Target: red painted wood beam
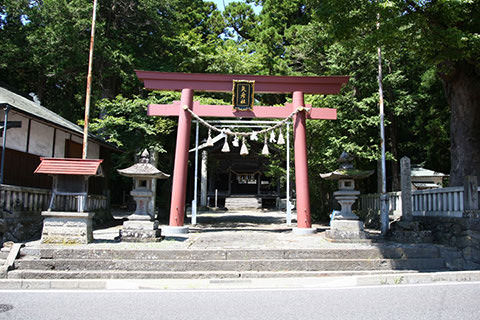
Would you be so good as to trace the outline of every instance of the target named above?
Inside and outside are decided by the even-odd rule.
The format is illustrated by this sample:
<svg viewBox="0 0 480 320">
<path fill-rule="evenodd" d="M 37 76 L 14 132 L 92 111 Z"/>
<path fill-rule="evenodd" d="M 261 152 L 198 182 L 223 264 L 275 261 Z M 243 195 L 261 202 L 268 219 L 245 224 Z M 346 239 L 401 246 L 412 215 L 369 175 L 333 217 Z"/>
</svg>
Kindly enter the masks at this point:
<svg viewBox="0 0 480 320">
<path fill-rule="evenodd" d="M 200 117 L 206 117 L 251 118 L 276 118 L 283 119 L 289 116 L 294 110 L 293 104 L 289 103 L 282 107 L 254 106 L 253 111 L 235 111 L 232 106 L 224 105 L 201 105 L 196 100 L 193 105 L 192 111 Z M 147 114 L 150 116 L 178 116 L 183 111 L 181 107 L 180 101 L 174 101 L 173 104 L 166 105 L 156 104 L 149 104 Z M 311 108 L 311 105 L 306 105 L 311 110 L 306 115 L 306 119 L 318 119 L 337 120 L 337 113 L 336 109 L 324 108 Z"/>
<path fill-rule="evenodd" d="M 146 71 L 136 70 L 137 77 L 143 82 L 146 89 L 157 90 L 178 91 L 187 88 L 197 91 L 224 92 L 232 92 L 233 80 L 255 80 L 255 93 L 291 93 L 295 91 L 300 91 L 306 94 L 338 94 L 342 86 L 348 82 L 349 76 L 269 76 L 247 75 L 216 74 L 198 73 L 184 73 L 166 72 Z"/>
</svg>

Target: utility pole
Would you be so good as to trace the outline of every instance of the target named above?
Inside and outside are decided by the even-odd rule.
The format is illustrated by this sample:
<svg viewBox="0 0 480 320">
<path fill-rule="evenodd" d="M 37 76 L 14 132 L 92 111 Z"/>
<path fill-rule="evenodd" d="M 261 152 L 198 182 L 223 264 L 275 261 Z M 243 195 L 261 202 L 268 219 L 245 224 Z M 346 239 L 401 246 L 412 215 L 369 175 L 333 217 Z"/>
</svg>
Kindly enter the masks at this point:
<svg viewBox="0 0 480 320">
<path fill-rule="evenodd" d="M 93 58 L 94 40 L 95 28 L 96 12 L 97 0 L 94 0 L 93 7 L 93 12 L 91 28 L 91 33 L 89 55 L 89 59 L 87 79 L 86 95 L 85 110 L 84 127 L 83 142 L 82 159 L 87 159 L 88 141 L 88 129 L 89 123 L 90 103 L 91 93 L 92 71 Z"/>
<path fill-rule="evenodd" d="M 385 236 L 389 228 L 388 196 L 386 189 L 386 171 L 385 148 L 385 139 L 384 116 L 384 103 L 383 96 L 382 73 L 382 55 L 381 48 L 380 46 L 377 47 L 378 61 L 378 75 L 379 97 L 380 121 L 380 128 L 381 150 L 381 173 L 382 177 L 381 186 L 381 193 L 380 197 L 381 205 L 380 212 L 381 234 Z M 377 14 L 377 22 L 376 27 L 378 31 L 380 24 L 379 19 L 381 15 Z"/>
</svg>

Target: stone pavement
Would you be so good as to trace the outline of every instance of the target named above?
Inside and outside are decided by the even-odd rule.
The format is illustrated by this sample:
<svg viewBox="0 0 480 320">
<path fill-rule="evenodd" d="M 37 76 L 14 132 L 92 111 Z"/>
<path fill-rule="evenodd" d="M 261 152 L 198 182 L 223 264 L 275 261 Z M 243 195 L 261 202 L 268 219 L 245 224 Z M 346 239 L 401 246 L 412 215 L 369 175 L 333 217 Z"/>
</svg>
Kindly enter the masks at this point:
<svg viewBox="0 0 480 320">
<path fill-rule="evenodd" d="M 326 240 L 325 235 L 328 225 L 315 224 L 311 225 L 319 231 L 315 234 L 299 235 L 291 233 L 292 228 L 296 226 L 296 215 L 292 212 L 292 226 L 286 226 L 286 212 L 269 210 L 252 212 L 248 211 L 227 212 L 223 211 L 214 211 L 202 212 L 197 215 L 197 225 L 193 226 L 189 225 L 190 217 L 186 219 L 185 225 L 189 226 L 189 233 L 184 235 L 166 236 L 163 241 L 154 243 L 142 243 L 120 242 L 118 236 L 122 226 L 120 225 L 94 231 L 94 242 L 89 244 L 72 246 L 52 245 L 42 245 L 39 240 L 26 243 L 25 248 L 70 248 L 80 249 L 84 248 L 95 249 L 135 249 L 172 250 L 235 249 L 256 250 L 303 249 L 364 249 L 381 246 L 386 247 L 407 247 L 411 245 L 386 241 L 380 238 L 378 230 L 367 230 L 373 240 L 359 243 L 335 243 Z M 123 215 L 115 215 L 115 219 L 121 219 Z"/>
<path fill-rule="evenodd" d="M 166 236 L 163 241 L 156 243 L 135 243 L 119 242 L 117 238 L 122 225 L 94 231 L 94 242 L 86 245 L 76 245 L 75 248 L 89 247 L 93 249 L 98 248 L 121 249 L 131 248 L 160 249 L 280 249 L 363 248 L 371 246 L 371 243 L 331 243 L 325 239 L 324 232 L 329 226 L 316 224 L 312 226 L 318 229 L 318 233 L 310 235 L 294 235 L 291 231 L 296 224 L 296 216 L 292 214 L 292 226 L 286 226 L 286 213 L 281 211 L 239 211 L 235 212 L 227 211 L 208 211 L 197 214 L 197 226 L 188 225 L 190 219 L 186 218 L 186 223 L 189 227 L 189 233 L 184 235 Z M 36 247 L 41 246 L 39 241 L 26 243 L 26 247 Z M 378 232 L 374 230 L 368 230 L 373 237 L 378 237 Z M 122 218 L 117 213 L 116 218 Z"/>
</svg>

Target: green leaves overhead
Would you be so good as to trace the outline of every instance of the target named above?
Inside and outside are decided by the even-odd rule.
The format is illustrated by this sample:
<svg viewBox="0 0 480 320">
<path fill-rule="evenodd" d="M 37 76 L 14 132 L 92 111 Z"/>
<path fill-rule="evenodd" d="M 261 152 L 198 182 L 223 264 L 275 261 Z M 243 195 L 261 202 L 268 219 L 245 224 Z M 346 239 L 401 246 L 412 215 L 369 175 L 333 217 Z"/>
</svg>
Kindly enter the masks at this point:
<svg viewBox="0 0 480 320">
<path fill-rule="evenodd" d="M 473 94 L 480 89 L 471 84 L 479 83 L 480 21 L 479 1 L 427 0 L 364 1 L 360 0 L 257 0 L 239 1 L 228 4 L 222 13 L 213 3 L 200 0 L 101 0 L 98 9 L 93 80 L 92 129 L 102 137 L 128 151 L 148 147 L 172 153 L 174 148 L 175 119 L 148 118 L 145 113 L 147 103 L 166 103 L 179 97 L 176 93 L 150 94 L 143 90 L 134 73 L 135 69 L 170 71 L 278 75 L 350 75 L 350 81 L 338 96 L 310 96 L 305 99 L 315 107 L 337 108 L 338 121 L 308 121 L 309 157 L 312 190 L 327 192 L 330 185 L 318 180 L 318 173 L 336 169 L 336 158 L 345 150 L 357 156 L 357 167 L 373 170 L 379 157 L 377 59 L 377 47 L 382 46 L 385 101 L 388 175 L 394 177 L 396 170 L 396 160 L 405 155 L 433 170 L 447 172 L 450 167 L 450 135 L 463 137 L 455 143 L 478 141 L 477 129 L 460 124 L 478 123 L 478 98 Z M 3 40 L 0 55 L 0 71 L 3 81 L 23 92 L 35 92 L 45 106 L 73 121 L 82 118 L 84 101 L 92 4 L 91 0 L 3 0 L 0 5 L 0 36 Z M 280 95 L 257 95 L 260 104 L 283 104 L 291 97 Z M 281 173 L 282 160 L 271 156 L 271 172 L 273 176 Z M 469 149 L 462 149 L 453 160 L 478 157 Z M 311 200 L 319 210 L 328 202 L 316 194 Z M 227 101 L 231 98 L 224 94 L 210 94 L 200 98 L 221 98 Z M 263 5 L 260 14 L 251 8 L 252 3 Z M 375 191 L 375 181 L 365 186 L 368 191 Z M 449 124 L 451 110 L 457 110 L 453 123 Z M 388 186 L 395 186 L 393 177 Z M 467 133 L 459 132 L 465 127 Z"/>
<path fill-rule="evenodd" d="M 185 71 L 195 70 L 200 72 L 205 70 L 207 63 L 198 59 L 199 52 L 206 55 L 213 49 L 223 26 L 219 28 L 217 22 L 220 16 L 213 3 L 206 3 L 200 0 L 103 0 L 98 2 L 93 71 L 93 103 L 102 98 L 113 98 L 120 93 L 126 96 L 139 93 L 141 86 L 134 73 L 134 69 L 142 69 L 166 71 L 179 71 L 178 66 Z M 3 80 L 25 93 L 34 91 L 45 106 L 73 121 L 81 118 L 83 111 L 92 11 L 92 0 L 54 0 L 32 1 L 4 0 L 0 8 L 0 35 L 7 45 L 0 53 L 0 70 Z M 200 48 L 195 48 L 195 44 L 199 44 Z"/>
</svg>

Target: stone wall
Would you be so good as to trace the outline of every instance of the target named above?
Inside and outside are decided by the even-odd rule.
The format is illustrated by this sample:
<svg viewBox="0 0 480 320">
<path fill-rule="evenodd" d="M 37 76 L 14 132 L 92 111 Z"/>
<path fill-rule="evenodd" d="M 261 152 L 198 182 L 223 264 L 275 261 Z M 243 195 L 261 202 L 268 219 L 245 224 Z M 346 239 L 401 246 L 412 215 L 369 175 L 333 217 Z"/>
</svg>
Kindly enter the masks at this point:
<svg viewBox="0 0 480 320">
<path fill-rule="evenodd" d="M 4 212 L 2 221 L 3 227 L 0 231 L 0 244 L 8 241 L 21 242 L 40 239 L 43 219 L 39 211 L 15 211 L 11 214 Z"/>
<path fill-rule="evenodd" d="M 441 217 L 437 218 L 427 217 L 415 217 L 414 219 L 420 222 L 423 230 L 432 230 L 433 242 L 457 249 L 458 253 L 451 252 L 454 256 L 450 257 L 458 269 L 480 269 L 480 212 L 466 212 L 464 218 L 453 218 Z"/>
</svg>

